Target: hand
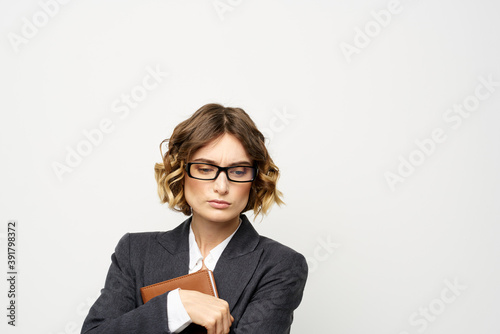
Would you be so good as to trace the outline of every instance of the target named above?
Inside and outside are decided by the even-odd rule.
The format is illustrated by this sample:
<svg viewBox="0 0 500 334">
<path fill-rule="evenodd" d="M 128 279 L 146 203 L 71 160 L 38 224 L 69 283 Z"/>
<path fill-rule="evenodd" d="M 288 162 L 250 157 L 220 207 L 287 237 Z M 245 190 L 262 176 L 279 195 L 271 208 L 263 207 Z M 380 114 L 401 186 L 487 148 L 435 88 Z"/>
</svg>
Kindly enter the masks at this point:
<svg viewBox="0 0 500 334">
<path fill-rule="evenodd" d="M 226 301 L 197 291 L 179 289 L 179 295 L 182 303 L 188 314 L 193 322 L 206 328 L 207 330 L 207 334 L 227 334 L 234 320 L 229 311 L 229 306 Z"/>
</svg>

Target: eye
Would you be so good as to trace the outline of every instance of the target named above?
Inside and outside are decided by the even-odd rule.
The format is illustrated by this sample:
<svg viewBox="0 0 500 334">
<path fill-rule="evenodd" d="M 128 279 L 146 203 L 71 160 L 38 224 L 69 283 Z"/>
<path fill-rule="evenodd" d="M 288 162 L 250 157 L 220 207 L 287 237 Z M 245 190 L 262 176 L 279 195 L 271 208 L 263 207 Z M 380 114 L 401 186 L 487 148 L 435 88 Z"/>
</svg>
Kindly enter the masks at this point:
<svg viewBox="0 0 500 334">
<path fill-rule="evenodd" d="M 248 174 L 250 169 L 249 167 L 237 167 L 230 169 L 230 174 L 235 177 L 242 177 Z"/>
<path fill-rule="evenodd" d="M 205 174 L 213 173 L 215 170 L 215 168 L 211 166 L 205 165 L 196 165 L 196 168 L 197 172 Z"/>
</svg>

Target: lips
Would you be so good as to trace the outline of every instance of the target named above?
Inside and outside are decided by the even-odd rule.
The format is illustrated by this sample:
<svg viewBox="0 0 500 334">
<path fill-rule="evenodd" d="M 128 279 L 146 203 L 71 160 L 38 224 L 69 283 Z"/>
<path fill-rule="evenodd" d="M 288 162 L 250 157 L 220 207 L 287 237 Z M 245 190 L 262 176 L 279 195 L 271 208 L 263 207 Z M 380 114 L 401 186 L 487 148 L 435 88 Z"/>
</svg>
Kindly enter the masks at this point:
<svg viewBox="0 0 500 334">
<path fill-rule="evenodd" d="M 229 207 L 230 203 L 227 202 L 222 200 L 212 200 L 208 201 L 209 205 L 213 207 L 213 208 L 220 209 L 224 209 L 228 207 Z"/>
</svg>

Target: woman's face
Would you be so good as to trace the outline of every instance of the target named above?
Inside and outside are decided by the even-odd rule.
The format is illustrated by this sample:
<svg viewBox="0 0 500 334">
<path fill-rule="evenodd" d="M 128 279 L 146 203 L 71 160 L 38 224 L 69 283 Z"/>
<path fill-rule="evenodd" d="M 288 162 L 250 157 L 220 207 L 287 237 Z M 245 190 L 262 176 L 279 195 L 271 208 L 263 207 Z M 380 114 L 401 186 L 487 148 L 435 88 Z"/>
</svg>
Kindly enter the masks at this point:
<svg viewBox="0 0 500 334">
<path fill-rule="evenodd" d="M 193 213 L 193 220 L 217 223 L 231 223 L 237 221 L 240 214 L 246 206 L 248 201 L 252 182 L 240 183 L 232 182 L 227 179 L 227 174 L 221 171 L 216 180 L 200 180 L 189 177 L 186 172 L 184 180 L 184 192 L 187 203 L 191 206 Z M 223 167 L 234 165 L 252 165 L 252 161 L 246 152 L 240 141 L 232 135 L 227 133 L 222 136 L 213 140 L 203 147 L 194 153 L 189 162 L 204 162 Z"/>
</svg>

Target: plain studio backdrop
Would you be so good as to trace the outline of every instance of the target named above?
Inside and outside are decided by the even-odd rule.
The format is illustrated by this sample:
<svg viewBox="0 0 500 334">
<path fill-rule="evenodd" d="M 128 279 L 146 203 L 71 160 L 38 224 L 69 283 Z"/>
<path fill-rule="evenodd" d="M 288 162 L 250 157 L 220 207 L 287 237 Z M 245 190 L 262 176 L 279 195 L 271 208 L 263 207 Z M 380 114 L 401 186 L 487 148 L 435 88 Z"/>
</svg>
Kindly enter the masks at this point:
<svg viewBox="0 0 500 334">
<path fill-rule="evenodd" d="M 175 125 L 206 103 L 214 102 L 246 109 L 267 138 L 267 145 L 282 174 L 279 184 L 287 206 L 275 207 L 268 216 L 253 223 L 259 233 L 280 241 L 307 256 L 310 271 L 303 301 L 296 311 L 291 333 L 394 334 L 443 333 L 500 333 L 500 292 L 500 227 L 500 87 L 499 2 L 486 0 L 298 1 L 230 0 L 80 1 L 56 0 L 25 1 L 11 0 L 0 3 L 1 31 L 0 203 L 2 278 L 7 276 L 7 223 L 16 219 L 16 327 L 8 326 L 9 284 L 5 278 L 0 281 L 2 333 L 78 334 L 85 316 L 103 286 L 112 253 L 120 237 L 127 232 L 170 230 L 186 219 L 159 202 L 152 166 L 161 159 L 159 143 L 170 135 Z"/>
</svg>

